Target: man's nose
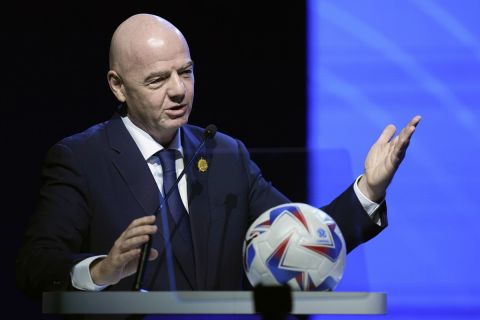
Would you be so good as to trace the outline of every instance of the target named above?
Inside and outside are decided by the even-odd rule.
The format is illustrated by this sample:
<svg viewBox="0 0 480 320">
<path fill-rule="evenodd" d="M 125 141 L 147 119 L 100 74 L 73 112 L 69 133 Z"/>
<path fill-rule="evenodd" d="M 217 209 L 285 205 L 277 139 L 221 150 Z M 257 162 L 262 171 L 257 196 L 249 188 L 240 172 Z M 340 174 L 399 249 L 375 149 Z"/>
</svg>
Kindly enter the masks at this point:
<svg viewBox="0 0 480 320">
<path fill-rule="evenodd" d="M 168 95 L 172 101 L 178 103 L 182 102 L 185 96 L 186 92 L 186 88 L 184 83 L 179 75 L 175 72 L 171 74 L 168 85 L 169 85 L 167 92 Z"/>
</svg>

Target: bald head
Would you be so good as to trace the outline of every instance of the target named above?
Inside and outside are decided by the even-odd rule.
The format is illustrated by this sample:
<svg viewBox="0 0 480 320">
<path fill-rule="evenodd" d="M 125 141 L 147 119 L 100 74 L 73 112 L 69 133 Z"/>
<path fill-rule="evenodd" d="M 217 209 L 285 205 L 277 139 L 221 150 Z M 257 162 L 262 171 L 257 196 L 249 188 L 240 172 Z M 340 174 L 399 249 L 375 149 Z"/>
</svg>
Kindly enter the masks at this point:
<svg viewBox="0 0 480 320">
<path fill-rule="evenodd" d="M 168 21 L 160 17 L 149 14 L 137 14 L 130 17 L 118 26 L 112 37 L 109 57 L 110 69 L 122 73 L 127 72 L 134 66 L 144 64 L 154 60 L 168 60 L 171 56 L 180 52 L 185 52 L 189 53 L 188 45 L 182 33 L 172 24 Z"/>
<path fill-rule="evenodd" d="M 170 143 L 180 127 L 187 123 L 193 105 L 194 83 L 193 63 L 186 40 L 178 29 L 165 19 L 149 14 L 137 14 L 129 18 L 119 25 L 112 36 L 110 51 L 110 69 L 107 74 L 107 79 L 110 87 L 115 96 L 126 108 L 128 118 L 138 127 L 147 133 L 158 142 L 165 146 Z"/>
</svg>

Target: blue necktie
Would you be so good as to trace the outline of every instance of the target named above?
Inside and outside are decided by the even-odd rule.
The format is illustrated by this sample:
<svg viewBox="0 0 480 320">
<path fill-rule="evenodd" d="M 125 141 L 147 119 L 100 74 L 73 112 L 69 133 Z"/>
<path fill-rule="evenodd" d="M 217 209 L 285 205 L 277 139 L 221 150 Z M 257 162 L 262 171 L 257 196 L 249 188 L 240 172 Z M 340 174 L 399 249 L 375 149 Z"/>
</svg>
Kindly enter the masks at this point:
<svg viewBox="0 0 480 320">
<path fill-rule="evenodd" d="M 177 184 L 170 195 L 164 207 L 168 213 L 171 222 L 169 228 L 173 252 L 182 265 L 182 268 L 189 273 L 194 270 L 194 255 L 192 238 L 190 224 L 189 215 L 182 202 Z M 176 180 L 177 179 L 175 163 L 177 150 L 171 149 L 163 149 L 156 154 L 159 158 L 162 166 L 163 174 L 163 196 L 165 197 Z M 189 272 L 186 270 L 192 270 Z"/>
</svg>

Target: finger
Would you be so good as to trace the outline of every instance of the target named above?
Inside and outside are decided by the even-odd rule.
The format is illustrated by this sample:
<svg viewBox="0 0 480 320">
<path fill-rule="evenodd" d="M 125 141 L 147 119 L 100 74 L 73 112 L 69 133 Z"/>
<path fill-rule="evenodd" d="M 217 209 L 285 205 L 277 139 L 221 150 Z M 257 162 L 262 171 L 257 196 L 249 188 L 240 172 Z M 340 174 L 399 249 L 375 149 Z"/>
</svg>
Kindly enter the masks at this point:
<svg viewBox="0 0 480 320">
<path fill-rule="evenodd" d="M 111 257 L 107 260 L 109 260 L 111 265 L 113 269 L 123 268 L 128 264 L 134 261 L 139 259 L 141 254 L 141 248 L 133 248 L 129 250 Z M 152 248 L 149 255 L 149 260 L 153 260 L 157 258 L 158 256 L 158 252 L 157 250 Z M 139 262 L 135 263 L 136 264 Z"/>
<path fill-rule="evenodd" d="M 149 241 L 150 237 L 147 235 L 140 235 L 142 236 L 137 236 L 124 241 L 121 243 L 120 248 L 121 252 L 125 252 L 138 248 L 145 243 Z"/>
<path fill-rule="evenodd" d="M 116 256 L 114 260 L 114 264 L 118 267 L 124 266 L 134 259 L 138 259 L 140 255 L 142 249 L 136 248 L 123 253 Z"/>
<path fill-rule="evenodd" d="M 132 228 L 134 228 L 138 226 L 150 224 L 150 225 L 154 223 L 156 218 L 156 216 L 154 215 L 148 215 L 150 216 L 146 216 L 133 220 L 127 228 L 127 229 Z"/>
<path fill-rule="evenodd" d="M 396 132 L 396 128 L 394 125 L 390 124 L 388 125 L 387 125 L 381 134 L 377 141 L 379 143 L 388 143 L 395 133 Z"/>
<path fill-rule="evenodd" d="M 149 259 L 149 261 L 155 260 L 158 256 L 158 252 L 157 250 L 152 248 L 150 252 Z"/>
<path fill-rule="evenodd" d="M 141 225 L 143 226 L 139 226 L 132 228 L 127 229 L 122 235 L 123 242 L 124 241 L 126 241 L 132 238 L 145 235 L 151 235 L 156 233 L 158 229 L 157 225 Z"/>
<path fill-rule="evenodd" d="M 402 129 L 401 133 L 396 137 L 394 147 L 394 153 L 397 158 L 397 159 L 401 161 L 405 156 L 408 147 L 410 143 L 410 140 L 412 136 L 415 131 L 416 127 L 417 126 L 414 126 L 419 123 L 417 121 L 414 125 L 410 125 Z"/>
<path fill-rule="evenodd" d="M 405 128 L 403 128 L 399 135 L 400 136 L 399 141 L 399 147 L 407 147 L 412 136 L 416 129 L 416 127 L 421 119 L 420 116 L 415 116 L 409 123 Z"/>
<path fill-rule="evenodd" d="M 393 148 L 391 160 L 395 167 L 399 167 L 398 166 L 401 162 L 405 156 L 408 143 L 405 144 L 404 142 L 400 141 L 400 135 L 398 135 L 392 140 L 392 144 Z"/>
<path fill-rule="evenodd" d="M 399 149 L 400 147 L 404 147 L 406 145 L 408 146 L 409 141 L 421 119 L 421 115 L 417 115 L 412 118 L 409 122 L 402 130 L 399 135 L 398 145 Z"/>
<path fill-rule="evenodd" d="M 140 226 L 151 225 L 155 224 L 154 223 L 156 218 L 154 215 L 148 215 L 150 216 L 146 216 L 133 220 L 120 236 L 121 237 L 126 237 L 133 236 L 136 234 L 131 235 L 131 230 L 136 230 L 134 229 Z"/>
<path fill-rule="evenodd" d="M 421 116 L 419 115 L 417 115 L 413 117 L 408 124 L 407 127 L 414 126 L 412 127 L 416 127 L 421 120 Z"/>
</svg>

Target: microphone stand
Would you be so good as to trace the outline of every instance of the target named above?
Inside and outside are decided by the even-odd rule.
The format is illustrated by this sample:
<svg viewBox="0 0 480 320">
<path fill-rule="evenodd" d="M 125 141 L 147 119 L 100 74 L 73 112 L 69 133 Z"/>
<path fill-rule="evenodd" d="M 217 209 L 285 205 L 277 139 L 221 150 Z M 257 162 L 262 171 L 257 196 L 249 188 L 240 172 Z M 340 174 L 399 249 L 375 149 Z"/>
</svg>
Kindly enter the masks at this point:
<svg viewBox="0 0 480 320">
<path fill-rule="evenodd" d="M 204 132 L 204 136 L 200 145 L 198 146 L 193 155 L 176 180 L 174 184 L 170 188 L 165 195 L 160 203 L 158 208 L 155 211 L 154 215 L 157 216 L 170 196 L 174 189 L 178 184 L 181 179 L 193 162 L 193 161 L 207 140 L 208 139 L 213 138 L 216 133 L 217 129 L 215 125 L 211 124 L 206 127 Z M 132 290 L 133 291 L 146 291 L 142 288 L 143 284 L 144 276 L 152 244 L 153 239 L 153 235 L 149 235 L 149 240 L 142 245 L 139 261 L 137 267 L 134 284 Z"/>
</svg>

